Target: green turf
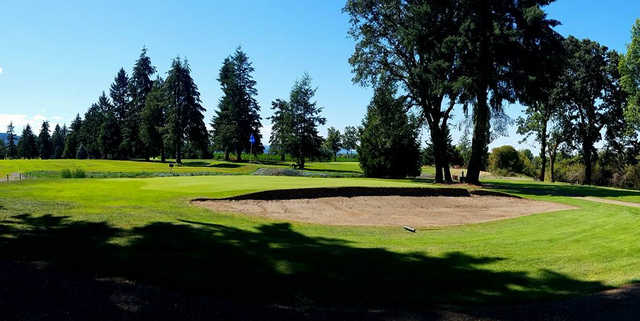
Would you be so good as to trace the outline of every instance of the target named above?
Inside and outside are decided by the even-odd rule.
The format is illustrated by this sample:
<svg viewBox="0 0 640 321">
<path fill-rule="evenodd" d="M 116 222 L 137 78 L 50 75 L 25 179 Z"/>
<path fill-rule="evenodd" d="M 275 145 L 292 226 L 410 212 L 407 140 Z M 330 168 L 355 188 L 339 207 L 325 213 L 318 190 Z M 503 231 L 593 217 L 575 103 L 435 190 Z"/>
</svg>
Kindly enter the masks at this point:
<svg viewBox="0 0 640 321">
<path fill-rule="evenodd" d="M 492 188 L 536 199 L 554 201 L 574 205 L 579 209 L 530 216 L 496 222 L 447 228 L 420 229 L 414 235 L 398 227 L 342 227 L 282 222 L 236 215 L 215 213 L 188 205 L 188 200 L 197 197 L 223 197 L 267 189 L 342 186 L 434 186 L 420 181 L 346 178 L 267 177 L 242 175 L 132 179 L 45 179 L 0 185 L 0 258 L 47 261 L 66 269 L 91 272 L 99 276 L 116 276 L 191 292 L 233 297 L 265 303 L 280 303 L 303 307 L 310 305 L 382 306 L 389 305 L 409 308 L 442 303 L 506 302 L 582 294 L 631 283 L 640 278 L 640 209 L 578 200 L 572 196 L 597 196 L 629 201 L 640 201 L 640 192 L 589 187 L 504 180 L 491 182 Z"/>
<path fill-rule="evenodd" d="M 122 177 L 153 176 L 153 174 L 181 175 L 208 174 L 249 174 L 262 167 L 279 167 L 286 168 L 291 166 L 292 162 L 232 162 L 209 160 L 183 160 L 183 166 L 170 167 L 168 163 L 162 163 L 158 161 L 125 161 L 103 160 L 86 160 L 64 159 L 47 160 L 33 159 L 29 160 L 19 159 L 15 160 L 0 160 L 0 179 L 8 174 L 15 173 L 27 173 L 39 177 L 60 177 L 60 171 L 67 169 L 71 170 L 82 169 L 90 176 L 97 177 Z M 312 174 L 317 173 L 322 174 L 355 176 L 362 175 L 358 162 L 307 162 L 305 170 Z"/>
</svg>

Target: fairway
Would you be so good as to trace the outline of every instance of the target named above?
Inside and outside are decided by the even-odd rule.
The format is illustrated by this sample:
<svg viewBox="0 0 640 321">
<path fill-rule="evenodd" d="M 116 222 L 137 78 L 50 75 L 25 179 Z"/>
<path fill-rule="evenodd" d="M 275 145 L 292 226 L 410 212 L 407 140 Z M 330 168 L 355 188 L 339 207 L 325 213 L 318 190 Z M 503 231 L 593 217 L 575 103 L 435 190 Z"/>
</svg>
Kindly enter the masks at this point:
<svg viewBox="0 0 640 321">
<path fill-rule="evenodd" d="M 218 213 L 190 205 L 193 198 L 221 198 L 274 189 L 351 186 L 432 188 L 437 186 L 421 181 L 348 178 L 273 177 L 237 175 L 217 176 L 103 179 L 38 179 L 0 185 L 0 251 L 2 258 L 47 262 L 64 270 L 95 273 L 101 277 L 119 277 L 191 292 L 249 299 L 254 302 L 299 305 L 297 297 L 302 296 L 318 307 L 326 304 L 411 307 L 435 304 L 471 304 L 483 302 L 520 302 L 533 299 L 546 299 L 589 293 L 630 283 L 639 277 L 640 251 L 640 209 L 588 201 L 575 197 L 592 196 L 635 202 L 640 199 L 639 192 L 589 187 L 501 181 L 491 182 L 493 189 L 519 195 L 528 199 L 548 201 L 572 206 L 577 209 L 526 216 L 488 223 L 418 230 L 416 234 L 407 232 L 399 226 L 375 227 L 353 227 L 310 224 L 252 216 Z M 416 285 L 409 288 L 402 286 L 406 281 Z"/>
</svg>

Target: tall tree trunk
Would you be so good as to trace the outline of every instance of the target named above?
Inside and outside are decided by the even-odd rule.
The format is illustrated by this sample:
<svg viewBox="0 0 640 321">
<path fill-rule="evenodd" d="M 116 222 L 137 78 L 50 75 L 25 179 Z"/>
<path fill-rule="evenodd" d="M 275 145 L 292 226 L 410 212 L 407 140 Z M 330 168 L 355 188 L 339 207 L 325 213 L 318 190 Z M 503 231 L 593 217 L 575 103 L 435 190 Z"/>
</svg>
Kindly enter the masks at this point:
<svg viewBox="0 0 640 321">
<path fill-rule="evenodd" d="M 435 183 L 444 183 L 443 174 L 443 165 L 442 158 L 443 152 L 442 154 L 441 134 L 438 126 L 434 125 L 435 124 L 430 124 L 430 128 L 432 145 L 434 158 L 435 168 Z"/>
<path fill-rule="evenodd" d="M 161 144 L 161 162 L 163 162 L 163 164 L 166 160 L 166 157 L 164 144 L 165 143 Z"/>
<path fill-rule="evenodd" d="M 467 182 L 471 184 L 480 184 L 479 177 L 482 166 L 483 159 L 485 156 L 489 132 L 489 108 L 487 104 L 487 94 L 485 90 L 478 95 L 478 100 L 474 108 L 474 130 L 472 142 L 472 149 L 467 172 Z"/>
<path fill-rule="evenodd" d="M 236 148 L 236 151 L 237 155 L 236 159 L 238 162 L 242 161 L 242 148 Z"/>
<path fill-rule="evenodd" d="M 554 150 L 550 156 L 550 178 L 552 183 L 555 182 L 554 168 L 555 164 L 556 156 L 556 151 Z"/>
<path fill-rule="evenodd" d="M 591 145 L 589 142 L 584 142 L 583 145 L 583 160 L 585 167 L 584 174 L 584 178 L 583 185 L 591 185 L 592 163 L 591 158 L 592 154 L 592 150 Z"/>
<path fill-rule="evenodd" d="M 477 100 L 474 106 L 474 129 L 472 143 L 472 151 L 467 173 L 467 182 L 473 184 L 480 184 L 479 178 L 486 147 L 488 143 L 489 127 L 489 107 L 487 102 L 488 94 L 488 72 L 491 67 L 488 44 L 489 40 L 489 9 L 488 0 L 481 0 L 480 25 L 481 35 L 479 53 L 479 76 L 476 96 Z"/>
<path fill-rule="evenodd" d="M 179 137 L 176 141 L 175 147 L 176 149 L 176 163 L 181 164 L 182 162 L 181 145 L 181 144 Z"/>
<path fill-rule="evenodd" d="M 546 158 L 547 136 L 547 124 L 548 120 L 545 119 L 544 122 L 541 134 L 540 133 L 540 138 L 541 148 L 540 155 L 542 163 L 541 166 L 541 170 L 539 178 L 540 181 L 544 182 L 545 178 L 546 164 Z"/>
<path fill-rule="evenodd" d="M 286 156 L 285 153 L 281 153 L 280 156 L 280 161 L 284 161 L 286 160 Z"/>
</svg>

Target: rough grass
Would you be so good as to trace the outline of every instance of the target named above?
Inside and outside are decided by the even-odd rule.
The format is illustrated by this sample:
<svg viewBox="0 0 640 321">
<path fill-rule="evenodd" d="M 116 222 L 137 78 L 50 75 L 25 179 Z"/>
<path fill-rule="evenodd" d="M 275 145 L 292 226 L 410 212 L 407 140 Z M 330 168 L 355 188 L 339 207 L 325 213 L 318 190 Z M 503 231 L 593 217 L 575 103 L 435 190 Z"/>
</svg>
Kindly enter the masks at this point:
<svg viewBox="0 0 640 321">
<path fill-rule="evenodd" d="M 94 273 L 98 276 L 117 276 L 161 286 L 264 303 L 279 303 L 297 306 L 392 306 L 409 309 L 435 304 L 469 304 L 481 302 L 507 302 L 583 294 L 633 282 L 640 277 L 640 209 L 578 200 L 572 196 L 597 196 L 629 201 L 640 201 L 640 193 L 633 191 L 503 180 L 491 182 L 492 188 L 529 198 L 560 202 L 576 206 L 577 210 L 541 214 L 490 223 L 407 232 L 400 227 L 342 227 L 282 222 L 246 216 L 217 213 L 190 206 L 188 200 L 198 197 L 225 197 L 271 189 L 350 186 L 434 187 L 421 181 L 347 178 L 269 177 L 241 175 L 134 179 L 43 179 L 0 185 L 0 258 L 49 262 L 64 269 Z"/>
</svg>

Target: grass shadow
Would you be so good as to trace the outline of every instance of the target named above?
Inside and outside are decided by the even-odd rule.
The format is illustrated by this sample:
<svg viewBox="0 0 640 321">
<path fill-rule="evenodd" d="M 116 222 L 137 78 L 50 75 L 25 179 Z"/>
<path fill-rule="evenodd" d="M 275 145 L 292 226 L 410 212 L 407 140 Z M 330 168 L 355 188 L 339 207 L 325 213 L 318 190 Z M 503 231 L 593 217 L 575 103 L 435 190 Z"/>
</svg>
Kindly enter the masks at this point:
<svg viewBox="0 0 640 321">
<path fill-rule="evenodd" d="M 623 190 L 603 187 L 579 185 L 539 183 L 507 182 L 502 181 L 498 182 L 489 182 L 483 185 L 483 187 L 501 191 L 508 193 L 539 196 L 551 196 L 582 197 L 589 196 L 596 197 L 609 197 L 632 196 L 640 196 L 640 191 Z"/>
<path fill-rule="evenodd" d="M 121 278 L 193 295 L 203 295 L 256 306 L 276 305 L 293 307 L 298 311 L 323 311 L 329 308 L 335 311 L 369 311 L 373 308 L 416 311 L 442 304 L 470 304 L 498 302 L 515 302 L 543 297 L 549 298 L 586 293 L 607 288 L 602 283 L 577 280 L 553 271 L 543 271 L 540 278 L 518 271 L 492 271 L 481 266 L 509 258 L 472 256 L 461 252 L 453 252 L 437 257 L 419 253 L 399 253 L 380 248 L 360 248 L 346 240 L 310 236 L 297 232 L 287 223 L 264 224 L 250 230 L 209 223 L 186 220 L 170 223 L 154 223 L 128 230 L 112 227 L 105 223 L 73 221 L 66 217 L 48 215 L 38 216 L 24 214 L 10 217 L 0 224 L 0 259 L 45 262 L 63 271 L 88 274 L 100 278 Z"/>
</svg>

